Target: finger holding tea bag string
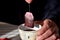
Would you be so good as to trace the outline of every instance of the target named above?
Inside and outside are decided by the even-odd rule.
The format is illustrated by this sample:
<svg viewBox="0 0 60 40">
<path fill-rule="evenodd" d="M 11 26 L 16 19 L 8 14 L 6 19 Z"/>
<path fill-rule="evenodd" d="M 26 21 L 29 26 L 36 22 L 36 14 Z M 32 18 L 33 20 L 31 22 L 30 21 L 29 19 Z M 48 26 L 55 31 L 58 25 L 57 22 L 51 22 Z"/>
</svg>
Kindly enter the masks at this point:
<svg viewBox="0 0 60 40">
<path fill-rule="evenodd" d="M 29 5 L 32 1 L 33 0 L 25 0 Z"/>
</svg>

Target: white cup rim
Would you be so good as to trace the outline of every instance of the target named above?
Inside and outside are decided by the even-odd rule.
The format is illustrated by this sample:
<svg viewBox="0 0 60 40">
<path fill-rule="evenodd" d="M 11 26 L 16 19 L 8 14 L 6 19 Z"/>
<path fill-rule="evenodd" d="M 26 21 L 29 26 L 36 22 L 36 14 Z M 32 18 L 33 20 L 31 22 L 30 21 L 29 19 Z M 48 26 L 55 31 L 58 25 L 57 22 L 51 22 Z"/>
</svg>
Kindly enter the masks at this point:
<svg viewBox="0 0 60 40">
<path fill-rule="evenodd" d="M 25 24 L 24 23 L 22 24 L 20 26 L 18 26 L 18 29 L 24 31 L 23 29 L 20 29 L 21 26 L 25 29 L 26 28 L 26 29 L 31 29 L 31 31 L 37 31 L 37 30 L 35 30 L 34 28 L 30 28 L 30 27 L 24 27 Z M 34 24 L 36 26 L 37 24 Z M 38 30 L 41 29 L 41 27 Z M 38 24 L 39 27 L 39 24 Z M 40 26 L 41 26 L 41 25 Z"/>
</svg>

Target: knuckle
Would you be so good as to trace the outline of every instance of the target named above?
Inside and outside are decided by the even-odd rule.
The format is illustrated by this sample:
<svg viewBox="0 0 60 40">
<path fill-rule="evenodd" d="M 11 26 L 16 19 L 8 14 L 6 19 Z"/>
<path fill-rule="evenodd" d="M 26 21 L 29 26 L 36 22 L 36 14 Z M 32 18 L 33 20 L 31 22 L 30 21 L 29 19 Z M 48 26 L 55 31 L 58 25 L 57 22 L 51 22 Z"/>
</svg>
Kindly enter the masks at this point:
<svg viewBox="0 0 60 40">
<path fill-rule="evenodd" d="M 56 39 L 59 40 L 60 40 L 60 39 Z"/>
<path fill-rule="evenodd" d="M 56 35 L 52 35 L 54 36 L 51 38 L 55 40 L 57 38 Z"/>
</svg>

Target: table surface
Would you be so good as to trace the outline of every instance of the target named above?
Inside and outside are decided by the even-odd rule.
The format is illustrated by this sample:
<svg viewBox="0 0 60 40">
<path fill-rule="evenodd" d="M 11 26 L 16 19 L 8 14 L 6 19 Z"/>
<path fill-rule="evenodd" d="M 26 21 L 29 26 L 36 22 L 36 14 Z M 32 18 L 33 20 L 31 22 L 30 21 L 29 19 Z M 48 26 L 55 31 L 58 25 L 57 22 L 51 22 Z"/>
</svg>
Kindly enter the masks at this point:
<svg viewBox="0 0 60 40">
<path fill-rule="evenodd" d="M 0 22 L 0 38 L 10 38 L 12 40 L 20 40 L 20 38 L 18 34 L 19 34 L 18 32 L 18 28 L 17 30 L 18 26 L 17 25 L 13 25 L 8 23 L 2 22 Z"/>
<path fill-rule="evenodd" d="M 13 25 L 8 23 L 2 22 L 0 22 L 0 36 L 5 34 L 6 33 L 7 33 L 13 30 L 18 28 L 18 26 L 17 25 Z"/>
<path fill-rule="evenodd" d="M 9 38 L 11 37 L 11 40 L 21 40 L 19 36 L 19 33 L 17 28 L 19 27 L 17 25 L 13 25 L 8 23 L 0 22 L 0 38 L 6 37 Z M 40 24 L 42 23 L 39 21 L 35 21 L 35 23 Z M 9 37 L 9 35 L 10 35 L 10 36 Z"/>
<path fill-rule="evenodd" d="M 0 22 L 0 36 L 5 34 L 6 33 L 7 33 L 18 28 L 18 26 L 17 25 L 13 25 L 8 23 L 2 22 Z M 40 24 L 42 23 L 39 21 L 35 21 L 35 23 Z"/>
</svg>

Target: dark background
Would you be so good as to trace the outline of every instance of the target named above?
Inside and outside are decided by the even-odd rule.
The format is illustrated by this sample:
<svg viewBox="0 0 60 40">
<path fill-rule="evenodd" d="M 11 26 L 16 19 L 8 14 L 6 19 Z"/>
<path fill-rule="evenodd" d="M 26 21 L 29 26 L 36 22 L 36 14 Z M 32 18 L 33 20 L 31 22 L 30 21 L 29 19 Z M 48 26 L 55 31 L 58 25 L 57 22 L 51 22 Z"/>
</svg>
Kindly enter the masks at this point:
<svg viewBox="0 0 60 40">
<path fill-rule="evenodd" d="M 1 2 L 0 5 L 0 22 L 5 22 L 16 25 L 20 25 L 22 22 L 21 20 L 20 22 L 20 17 L 18 16 L 21 16 L 21 18 L 23 17 L 19 14 L 21 13 L 18 13 L 18 9 L 21 5 L 25 5 L 24 2 L 25 1 L 23 0 L 14 0 L 16 1 L 8 0 L 3 0 L 1 1 L 0 2 Z M 38 16 L 40 17 L 39 13 Z M 17 5 L 21 4 L 20 5 L 20 6 Z M 21 11 L 24 12 L 26 11 Z M 23 1 L 22 3 L 21 1 L 22 1 Z M 24 20 L 23 18 L 22 20 Z M 44 0 L 42 0 L 42 1 L 43 1 Z M 42 3 L 42 2 L 41 1 L 41 3 Z M 35 5 L 35 7 L 36 7 L 36 6 Z M 41 5 L 41 7 L 42 7 L 42 6 Z M 27 7 L 26 6 L 26 8 L 27 8 Z M 37 6 L 37 8 L 38 8 L 38 7 Z M 21 8 L 21 10 L 22 10 L 22 9 Z M 33 11 L 33 10 L 32 9 L 32 11 Z M 35 15 L 36 15 L 36 14 L 35 13 Z M 35 18 L 36 18 L 36 17 L 35 16 Z M 39 19 L 39 18 L 38 17 L 38 19 Z"/>
<path fill-rule="evenodd" d="M 20 14 L 18 11 L 20 11 L 20 10 L 18 10 L 21 6 L 25 6 L 26 3 L 24 4 L 24 0 L 15 0 L 15 1 L 12 1 L 12 0 L 2 0 L 2 1 L 0 1 L 0 21 L 2 21 L 2 22 L 7 22 L 7 23 L 15 24 L 15 25 L 18 25 L 22 23 L 22 21 L 20 21 L 23 15 L 25 14 L 22 14 L 22 16 Z M 41 15 L 39 15 L 40 14 L 35 11 L 35 9 L 32 10 L 33 11 L 33 13 L 36 12 L 36 14 L 34 14 L 36 17 L 35 17 L 35 19 L 42 19 L 40 18 Z M 38 1 L 40 1 L 37 6 L 42 7 L 43 8 L 44 6 L 41 6 L 42 4 L 45 5 L 43 4 L 46 0 L 45 1 L 43 0 L 42 1 L 38 0 Z M 27 9 L 27 6 L 25 8 L 21 8 L 21 10 L 23 10 L 23 11 L 21 12 L 22 13 L 22 12 L 25 13 L 26 11 L 24 11 L 23 9 Z M 36 10 L 38 11 L 38 10 L 41 11 L 41 14 L 43 11 L 41 11 L 41 9 Z M 37 0 L 34 0 L 34 1 L 37 1 Z M 39 3 L 41 3 L 41 5 Z M 36 6 L 34 8 L 36 8 Z M 36 14 L 38 15 L 36 16 Z M 23 21 L 24 19 L 22 19 Z M 39 16 L 37 17 L 37 16 Z M 44 1 L 44 2 L 43 1 Z M 40 6 L 39 5 L 40 5 Z M 38 7 L 37 8 L 38 8 Z M 20 17 L 21 17 L 21 18 Z M 38 18 L 39 17 L 39 18 Z"/>
<path fill-rule="evenodd" d="M 4 0 L 0 1 L 1 2 L 0 5 L 0 22 L 5 22 L 17 25 L 19 25 L 18 14 L 16 8 L 17 10 L 16 3 L 18 1 L 7 0 Z"/>
</svg>

